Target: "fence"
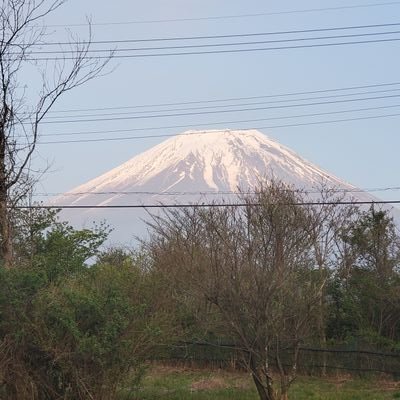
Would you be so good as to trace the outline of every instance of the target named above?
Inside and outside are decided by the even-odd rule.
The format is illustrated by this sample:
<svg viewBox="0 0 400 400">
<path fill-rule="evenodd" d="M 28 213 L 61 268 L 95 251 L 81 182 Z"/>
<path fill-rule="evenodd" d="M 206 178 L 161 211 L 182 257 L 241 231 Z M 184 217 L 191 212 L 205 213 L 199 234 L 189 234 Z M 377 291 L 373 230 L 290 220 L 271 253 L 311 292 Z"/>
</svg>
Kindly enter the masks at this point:
<svg viewBox="0 0 400 400">
<path fill-rule="evenodd" d="M 372 349 L 361 350 L 343 346 L 339 348 L 319 348 L 301 347 L 299 354 L 298 371 L 303 374 L 318 375 L 325 373 L 342 374 L 347 372 L 353 375 L 365 376 L 372 374 L 386 374 L 391 376 L 396 379 L 400 379 L 400 352 L 383 352 Z M 222 368 L 228 367 L 237 368 L 241 368 L 241 353 L 234 344 L 202 342 L 182 342 L 167 350 L 162 358 L 167 361 L 182 363 L 201 366 L 210 366 Z M 281 361 L 284 366 L 290 366 L 292 349 L 285 349 L 280 351 L 280 357 Z M 274 366 L 275 359 L 271 357 L 270 365 Z M 274 354 L 274 349 L 271 349 L 271 354 Z"/>
</svg>

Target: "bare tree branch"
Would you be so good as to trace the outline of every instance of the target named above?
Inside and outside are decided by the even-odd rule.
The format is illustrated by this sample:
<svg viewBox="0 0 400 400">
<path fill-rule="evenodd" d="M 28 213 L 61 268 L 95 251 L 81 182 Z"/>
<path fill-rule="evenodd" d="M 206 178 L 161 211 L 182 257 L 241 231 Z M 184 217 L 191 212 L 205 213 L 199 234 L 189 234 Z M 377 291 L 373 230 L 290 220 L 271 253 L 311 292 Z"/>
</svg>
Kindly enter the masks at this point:
<svg viewBox="0 0 400 400">
<path fill-rule="evenodd" d="M 49 111 L 63 95 L 95 78 L 101 73 L 112 57 L 112 53 L 105 59 L 88 58 L 88 53 L 92 40 L 92 31 L 88 20 L 88 38 L 84 40 L 76 40 L 72 48 L 73 56 L 66 59 L 58 59 L 51 63 L 29 62 L 31 49 L 42 42 L 47 33 L 43 23 L 45 18 L 62 6 L 67 0 L 5 0 L 0 7 L 0 135 L 0 234 L 1 238 L 0 257 L 8 267 L 12 264 L 12 249 L 10 217 L 13 207 L 20 201 L 29 186 L 28 182 L 34 183 L 30 176 L 30 162 L 35 151 L 40 133 L 40 125 Z M 41 86 L 36 98 L 32 100 L 32 93 L 28 99 L 25 88 L 29 84 L 24 82 L 23 69 L 26 65 L 33 66 L 37 72 Z"/>
</svg>

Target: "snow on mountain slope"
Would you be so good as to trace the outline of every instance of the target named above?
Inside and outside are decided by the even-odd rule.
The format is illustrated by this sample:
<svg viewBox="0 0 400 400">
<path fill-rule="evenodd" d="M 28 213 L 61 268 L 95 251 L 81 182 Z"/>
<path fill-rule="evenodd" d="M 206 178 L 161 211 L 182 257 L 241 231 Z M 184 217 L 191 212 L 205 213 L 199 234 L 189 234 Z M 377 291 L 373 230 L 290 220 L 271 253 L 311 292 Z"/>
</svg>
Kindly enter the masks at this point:
<svg viewBox="0 0 400 400">
<path fill-rule="evenodd" d="M 326 187 L 353 191 L 355 187 L 331 175 L 305 160 L 289 149 L 270 139 L 265 135 L 255 130 L 215 130 L 213 131 L 189 131 L 171 138 L 104 174 L 76 188 L 55 200 L 56 205 L 115 205 L 138 204 L 178 203 L 196 202 L 200 199 L 210 199 L 210 192 L 237 192 L 238 189 L 247 190 L 255 187 L 261 179 L 266 177 L 278 179 L 298 188 L 311 190 L 324 183 Z M 137 213 L 130 209 L 117 210 L 96 209 L 98 210 L 76 210 L 64 212 L 64 216 L 77 225 L 93 220 L 106 219 L 116 228 L 115 240 L 121 240 L 132 232 L 138 233 L 135 227 L 139 226 L 138 217 L 146 215 L 142 211 Z M 360 200 L 372 200 L 372 196 L 366 193 L 354 193 L 354 197 Z"/>
</svg>

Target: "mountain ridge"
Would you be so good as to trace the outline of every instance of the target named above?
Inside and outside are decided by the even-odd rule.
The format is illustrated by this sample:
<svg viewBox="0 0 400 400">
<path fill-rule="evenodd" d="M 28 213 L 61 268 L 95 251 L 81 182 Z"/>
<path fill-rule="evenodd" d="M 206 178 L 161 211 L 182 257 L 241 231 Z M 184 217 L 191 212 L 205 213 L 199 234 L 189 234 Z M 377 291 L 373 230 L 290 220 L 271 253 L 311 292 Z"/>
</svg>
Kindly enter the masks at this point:
<svg viewBox="0 0 400 400">
<path fill-rule="evenodd" d="M 225 129 L 208 131 L 188 131 L 170 138 L 129 160 L 117 167 L 79 186 L 54 200 L 54 205 L 91 206 L 155 205 L 162 203 L 175 204 L 195 203 L 217 199 L 238 199 L 234 193 L 240 190 L 245 192 L 255 188 L 262 180 L 269 179 L 280 180 L 295 188 L 308 191 L 323 187 L 349 193 L 344 195 L 347 200 L 373 201 L 378 199 L 365 192 L 353 193 L 357 188 L 327 172 L 301 157 L 291 150 L 256 130 L 233 130 Z M 63 217 L 77 224 L 87 223 L 92 220 L 107 219 L 117 230 L 126 233 L 113 235 L 120 238 L 135 227 L 139 218 L 144 218 L 142 212 L 91 209 L 93 210 L 63 212 Z"/>
<path fill-rule="evenodd" d="M 233 191 L 256 186 L 259 180 L 271 175 L 288 183 L 305 188 L 319 184 L 324 180 L 335 186 L 355 187 L 319 168 L 284 146 L 255 130 L 214 130 L 212 131 L 189 131 L 171 138 L 136 156 L 117 167 L 88 182 L 77 187 L 66 194 L 90 192 L 115 191 L 127 191 L 132 188 L 144 188 L 147 193 L 153 191 L 159 193 L 171 191 L 189 191 L 190 181 L 195 182 L 195 191 Z M 78 203 L 84 198 L 88 201 L 88 194 L 74 200 L 74 204 Z"/>
</svg>

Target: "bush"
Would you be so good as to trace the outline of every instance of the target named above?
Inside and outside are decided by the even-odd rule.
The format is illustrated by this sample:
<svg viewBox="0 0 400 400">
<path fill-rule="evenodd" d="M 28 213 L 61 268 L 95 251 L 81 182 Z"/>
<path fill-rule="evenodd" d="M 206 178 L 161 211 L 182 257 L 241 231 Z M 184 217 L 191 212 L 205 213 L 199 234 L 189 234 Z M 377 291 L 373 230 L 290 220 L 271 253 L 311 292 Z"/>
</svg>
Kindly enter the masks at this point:
<svg viewBox="0 0 400 400">
<path fill-rule="evenodd" d="M 159 288 L 151 276 L 133 262 L 118 266 L 102 263 L 87 267 L 83 261 L 95 254 L 101 239 L 100 235 L 89 231 L 75 231 L 65 226 L 47 233 L 41 244 L 42 250 L 31 264 L 8 270 L 0 268 L 0 399 L 14 400 L 37 399 L 92 399 L 100 400 L 113 398 L 119 387 L 126 379 L 138 381 L 143 373 L 143 364 L 161 340 L 163 331 L 168 325 L 160 306 Z"/>
</svg>

